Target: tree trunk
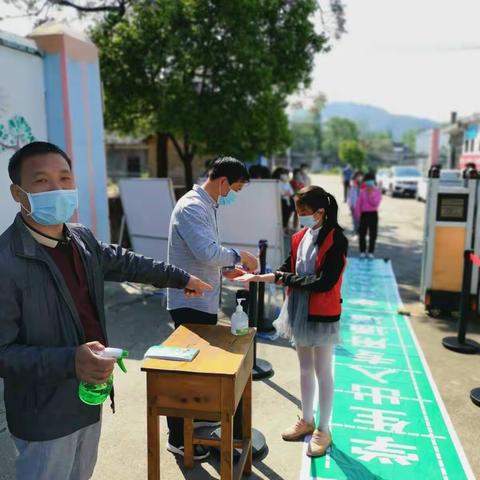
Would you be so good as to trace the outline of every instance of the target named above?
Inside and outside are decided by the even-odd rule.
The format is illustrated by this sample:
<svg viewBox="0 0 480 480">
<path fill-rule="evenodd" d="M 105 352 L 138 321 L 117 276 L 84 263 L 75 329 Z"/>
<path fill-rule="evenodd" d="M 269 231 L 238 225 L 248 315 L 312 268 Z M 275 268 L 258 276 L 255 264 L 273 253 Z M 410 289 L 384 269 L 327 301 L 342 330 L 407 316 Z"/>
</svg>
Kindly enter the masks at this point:
<svg viewBox="0 0 480 480">
<path fill-rule="evenodd" d="M 182 148 L 173 134 L 168 134 L 169 137 L 172 141 L 176 150 L 182 161 L 184 166 L 185 178 L 185 186 L 189 191 L 193 186 L 193 167 L 192 165 L 196 150 L 195 146 L 190 146 L 188 139 L 188 135 L 184 135 L 184 141 L 183 150 Z"/>
<path fill-rule="evenodd" d="M 157 132 L 156 137 L 157 146 L 156 144 L 157 164 L 157 177 L 164 178 L 168 177 L 168 138 L 169 138 L 168 134 L 162 133 Z"/>
<path fill-rule="evenodd" d="M 190 190 L 193 186 L 193 165 L 192 167 L 193 159 L 193 155 L 190 154 L 185 156 L 182 160 L 184 164 L 185 176 L 185 184 L 187 189 Z"/>
</svg>

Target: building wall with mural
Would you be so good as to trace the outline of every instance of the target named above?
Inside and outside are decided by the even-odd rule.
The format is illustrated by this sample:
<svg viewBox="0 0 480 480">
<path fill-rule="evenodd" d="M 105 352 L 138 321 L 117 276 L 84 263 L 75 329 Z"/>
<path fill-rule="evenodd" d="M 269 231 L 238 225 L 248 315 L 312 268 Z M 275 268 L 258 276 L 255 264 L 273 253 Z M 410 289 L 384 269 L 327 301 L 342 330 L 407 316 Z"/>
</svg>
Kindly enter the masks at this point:
<svg viewBox="0 0 480 480">
<path fill-rule="evenodd" d="M 40 52 L 33 41 L 11 36 L 6 34 L 0 33 L 0 97 L 0 206 L 0 231 L 3 232 L 11 223 L 18 210 L 18 205 L 12 199 L 10 195 L 10 181 L 7 168 L 9 158 L 19 147 L 36 139 L 47 139 L 47 127 L 45 105 L 45 89 L 43 71 L 43 61 Z"/>
<path fill-rule="evenodd" d="M 107 185 L 101 91 L 97 49 L 86 36 L 61 24 L 44 24 L 32 32 L 27 39 L 0 31 L 0 123 L 0 162 L 2 170 L 0 174 L 0 232 L 4 231 L 11 223 L 19 207 L 10 198 L 7 168 L 8 160 L 15 150 L 35 139 L 51 141 L 64 149 L 71 158 L 79 194 L 79 209 L 73 220 L 87 225 L 102 240 L 110 240 L 106 183 Z"/>
</svg>

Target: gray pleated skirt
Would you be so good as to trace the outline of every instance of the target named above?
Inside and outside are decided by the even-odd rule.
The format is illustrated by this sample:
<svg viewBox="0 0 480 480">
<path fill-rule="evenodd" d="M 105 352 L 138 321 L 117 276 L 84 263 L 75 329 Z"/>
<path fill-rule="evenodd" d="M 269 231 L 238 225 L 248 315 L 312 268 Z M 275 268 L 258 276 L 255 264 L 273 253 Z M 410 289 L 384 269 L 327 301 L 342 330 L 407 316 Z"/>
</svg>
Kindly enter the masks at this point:
<svg viewBox="0 0 480 480">
<path fill-rule="evenodd" d="M 340 328 L 340 321 L 332 322 L 318 322 L 308 321 L 309 292 L 294 289 L 286 297 L 278 318 L 273 323 L 278 335 L 289 340 L 296 345 L 315 347 L 313 346 L 335 345 L 341 343 Z"/>
</svg>

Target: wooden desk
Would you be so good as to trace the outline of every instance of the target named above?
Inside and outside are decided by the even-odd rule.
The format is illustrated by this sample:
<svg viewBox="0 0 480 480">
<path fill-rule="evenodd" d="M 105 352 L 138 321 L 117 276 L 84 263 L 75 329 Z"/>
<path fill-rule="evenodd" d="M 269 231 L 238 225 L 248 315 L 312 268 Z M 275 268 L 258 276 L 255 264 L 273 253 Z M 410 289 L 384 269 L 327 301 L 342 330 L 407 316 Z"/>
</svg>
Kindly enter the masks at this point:
<svg viewBox="0 0 480 480">
<path fill-rule="evenodd" d="M 249 334 L 242 336 L 232 336 L 229 326 L 193 325 L 182 325 L 163 344 L 174 346 L 199 348 L 200 352 L 192 362 L 185 362 L 151 359 L 144 360 L 141 370 L 147 372 L 147 425 L 148 447 L 148 480 L 160 480 L 159 415 L 184 417 L 184 466 L 193 469 L 193 445 L 197 444 L 220 447 L 221 453 L 220 472 L 222 480 L 239 479 L 243 474 L 250 475 L 252 468 L 251 413 L 252 393 L 253 341 L 256 329 L 250 327 Z M 221 439 L 193 437 L 193 418 L 198 418 L 215 421 L 221 420 Z M 243 401 L 242 423 L 243 439 L 233 441 L 233 416 L 242 397 Z M 242 448 L 242 454 L 233 473 L 233 448 Z"/>
</svg>

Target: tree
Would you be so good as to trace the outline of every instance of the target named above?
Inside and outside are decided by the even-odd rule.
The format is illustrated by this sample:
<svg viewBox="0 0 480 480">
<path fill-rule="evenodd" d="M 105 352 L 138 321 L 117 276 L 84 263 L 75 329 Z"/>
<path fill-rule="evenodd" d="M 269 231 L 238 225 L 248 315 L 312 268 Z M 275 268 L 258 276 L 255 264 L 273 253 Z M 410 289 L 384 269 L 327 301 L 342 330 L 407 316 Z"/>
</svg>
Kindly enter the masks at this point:
<svg viewBox="0 0 480 480">
<path fill-rule="evenodd" d="M 285 110 L 287 97 L 300 85 L 308 85 L 315 53 L 326 49 L 326 35 L 317 33 L 311 18 L 317 7 L 315 0 L 265 2 L 261 0 L 238 0 L 234 2 L 174 0 L 155 1 L 134 1 L 127 15 L 119 19 L 117 13 L 107 14 L 90 32 L 100 51 L 100 62 L 105 98 L 105 118 L 108 128 L 122 132 L 157 132 L 166 134 L 173 143 L 184 165 L 187 187 L 193 184 L 192 159 L 199 153 L 227 153 L 248 160 L 260 153 L 268 155 L 287 146 L 290 140 Z"/>
<path fill-rule="evenodd" d="M 370 152 L 377 154 L 388 153 L 392 151 L 393 147 L 393 137 L 391 132 L 363 132 L 360 136 L 362 143 L 367 149 Z"/>
<path fill-rule="evenodd" d="M 358 141 L 352 140 L 344 140 L 340 142 L 339 148 L 338 155 L 343 164 L 347 164 L 351 165 L 354 169 L 358 170 L 362 170 L 365 165 L 366 153 L 365 149 Z"/>
<path fill-rule="evenodd" d="M 292 153 L 297 153 L 303 155 L 313 155 L 317 150 L 318 138 L 317 140 L 315 125 L 312 123 L 293 123 L 290 128 L 292 141 L 291 148 Z"/>
<path fill-rule="evenodd" d="M 292 140 L 291 149 L 293 153 L 312 156 L 321 153 L 322 149 L 321 113 L 327 101 L 325 94 L 320 92 L 313 97 L 311 105 L 308 107 L 309 117 L 305 121 L 292 123 L 290 128 Z M 295 110 L 304 110 L 305 106 L 302 101 L 298 101 L 291 106 Z"/>
<path fill-rule="evenodd" d="M 327 11 L 323 8 L 321 3 L 319 7 L 321 16 L 322 24 L 327 25 L 330 23 L 333 23 L 333 27 L 332 29 L 334 37 L 339 40 L 343 34 L 347 33 L 346 26 L 346 22 L 345 7 L 341 0 L 329 0 L 329 8 Z"/>
<path fill-rule="evenodd" d="M 414 129 L 410 129 L 403 133 L 403 134 L 401 138 L 402 143 L 404 143 L 408 148 L 410 152 L 415 152 L 416 148 L 416 137 L 418 133 L 418 130 Z"/>
<path fill-rule="evenodd" d="M 89 14 L 109 13 L 113 12 L 122 17 L 126 12 L 128 7 L 132 5 L 136 0 L 102 0 L 98 1 L 94 0 L 4 0 L 5 3 L 15 6 L 21 13 L 17 16 L 27 16 L 34 17 L 37 25 L 41 24 L 53 19 L 55 13 L 70 10 L 82 17 Z"/>
<path fill-rule="evenodd" d="M 310 111 L 313 117 L 314 132 L 316 139 L 316 150 L 321 154 L 323 148 L 322 127 L 322 122 L 321 115 L 327 101 L 326 95 L 320 92 L 314 98 Z"/>
<path fill-rule="evenodd" d="M 4 0 L 5 3 L 13 5 L 21 12 L 18 16 L 26 16 L 35 17 L 35 24 L 41 24 L 53 19 L 53 15 L 58 12 L 72 11 L 81 17 L 93 14 L 112 13 L 116 13 L 118 17 L 123 17 L 136 3 L 140 3 L 142 0 Z M 328 35 L 338 39 L 347 32 L 346 27 L 346 18 L 345 7 L 341 0 L 317 0 L 317 5 L 320 15 L 323 28 Z M 159 3 L 152 0 L 149 3 Z M 0 16 L 0 20 L 4 17 Z"/>
<path fill-rule="evenodd" d="M 347 140 L 351 140 L 358 141 L 359 137 L 358 127 L 354 122 L 348 119 L 339 117 L 332 117 L 323 125 L 323 150 L 325 158 L 330 162 L 336 162 L 338 159 L 339 148 L 342 141 Z"/>
</svg>

